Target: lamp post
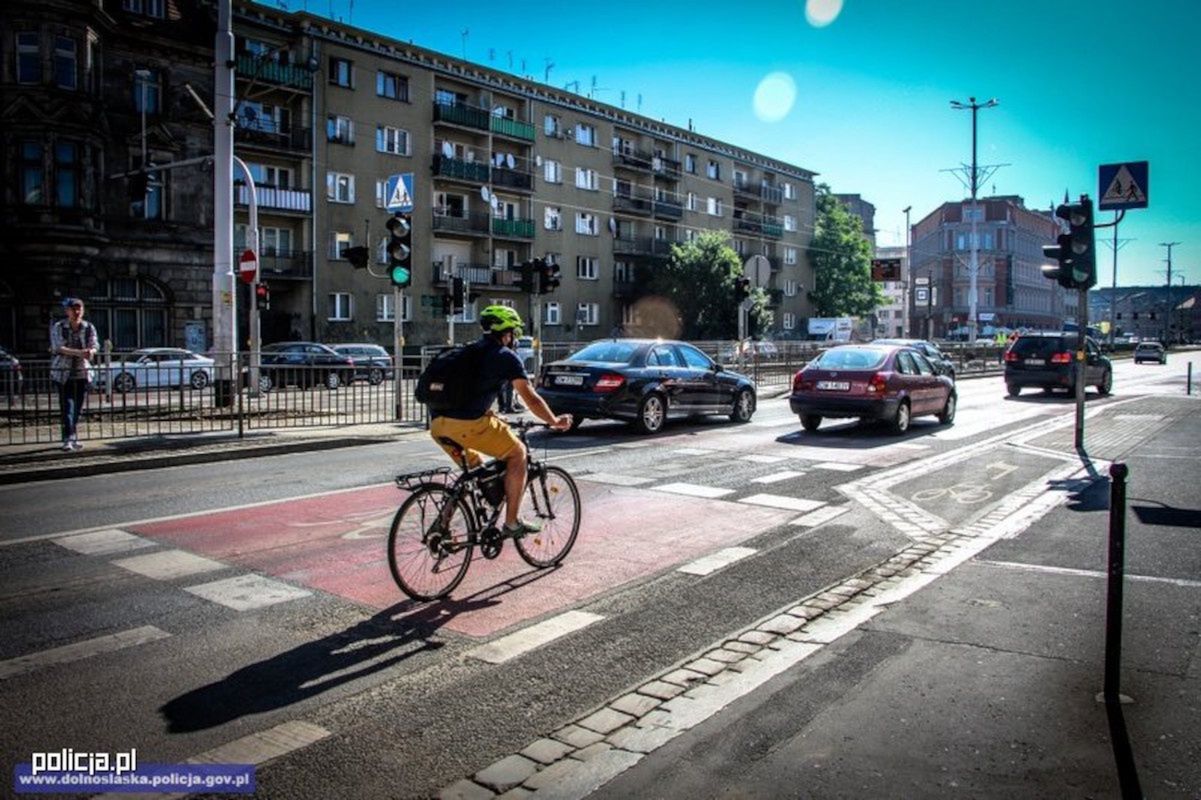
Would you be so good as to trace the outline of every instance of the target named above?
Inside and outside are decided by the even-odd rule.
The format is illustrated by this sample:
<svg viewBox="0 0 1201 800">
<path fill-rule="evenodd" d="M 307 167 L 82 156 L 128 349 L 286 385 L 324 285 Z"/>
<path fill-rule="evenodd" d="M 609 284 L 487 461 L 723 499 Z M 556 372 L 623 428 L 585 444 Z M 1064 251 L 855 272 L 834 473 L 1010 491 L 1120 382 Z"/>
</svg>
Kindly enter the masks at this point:
<svg viewBox="0 0 1201 800">
<path fill-rule="evenodd" d="M 912 336 L 910 312 L 910 303 L 911 293 L 915 287 L 912 277 L 911 251 L 910 214 L 912 207 L 911 205 L 902 210 L 906 217 L 904 272 L 902 276 L 903 293 L 905 297 L 903 328 L 905 332 Z"/>
<path fill-rule="evenodd" d="M 1182 243 L 1181 242 L 1167 242 L 1159 243 L 1159 246 L 1167 247 L 1167 256 L 1166 260 L 1167 264 L 1167 306 L 1165 315 L 1163 343 L 1165 347 L 1169 344 L 1170 320 L 1172 306 L 1171 305 L 1172 265 L 1171 252 L 1173 247 Z"/>
<path fill-rule="evenodd" d="M 999 103 L 995 98 L 979 104 L 974 97 L 970 97 L 967 104 L 955 100 L 951 100 L 951 107 L 956 110 L 972 110 L 972 160 L 970 176 L 970 185 L 972 206 L 971 233 L 971 259 L 969 269 L 969 313 L 968 324 L 970 341 L 975 342 L 977 327 L 977 288 L 978 280 L 977 201 L 979 178 L 977 159 L 977 117 L 979 109 L 995 107 Z"/>
</svg>

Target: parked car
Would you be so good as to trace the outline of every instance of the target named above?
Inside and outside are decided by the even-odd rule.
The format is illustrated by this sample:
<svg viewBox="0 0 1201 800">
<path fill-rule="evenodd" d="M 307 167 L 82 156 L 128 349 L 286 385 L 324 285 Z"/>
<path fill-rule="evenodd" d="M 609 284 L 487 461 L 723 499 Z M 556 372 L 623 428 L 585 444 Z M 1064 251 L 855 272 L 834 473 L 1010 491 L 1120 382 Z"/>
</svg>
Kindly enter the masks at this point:
<svg viewBox="0 0 1201 800">
<path fill-rule="evenodd" d="M 0 393 L 7 395 L 18 395 L 22 393 L 23 385 L 23 375 L 20 360 L 0 347 Z"/>
<path fill-rule="evenodd" d="M 523 336 L 518 338 L 514 349 L 521 360 L 524 368 L 529 373 L 533 373 L 535 366 L 534 340 L 532 336 Z"/>
<path fill-rule="evenodd" d="M 294 385 L 304 388 L 322 384 L 332 391 L 352 380 L 355 373 L 355 364 L 350 356 L 342 355 L 323 344 L 311 342 L 281 342 L 264 346 L 261 351 L 260 373 L 258 382 L 259 390 L 265 392 L 275 387 Z"/>
<path fill-rule="evenodd" d="M 952 424 L 956 413 L 957 395 L 953 379 L 939 373 L 922 353 L 908 346 L 872 344 L 867 345 L 840 345 L 827 350 L 795 375 L 789 400 L 792 411 L 798 415 L 805 431 L 812 432 L 818 429 L 823 418 L 854 418 L 886 421 L 895 433 L 905 433 L 913 417 L 935 414 L 942 424 Z"/>
<path fill-rule="evenodd" d="M 141 389 L 187 387 L 200 391 L 212 383 L 214 359 L 180 348 L 143 348 L 124 355 L 114 355 L 108 363 L 96 363 L 93 370 L 94 382 L 97 388 L 108 389 L 110 382 L 112 389 L 122 394 Z"/>
<path fill-rule="evenodd" d="M 1004 354 L 1006 388 L 1010 396 L 1018 396 L 1024 387 L 1037 387 L 1048 393 L 1057 388 L 1062 388 L 1075 393 L 1074 361 L 1078 338 L 1077 332 L 1029 332 L 1014 340 Z M 1110 360 L 1101 353 L 1096 343 L 1090 338 L 1086 338 L 1086 385 L 1095 386 L 1102 395 L 1110 394 L 1112 386 L 1112 365 Z"/>
<path fill-rule="evenodd" d="M 617 419 L 631 422 L 639 432 L 651 434 L 659 432 L 669 418 L 708 414 L 722 414 L 739 423 L 749 422 L 756 408 L 757 396 L 755 384 L 746 376 L 726 370 L 693 345 L 679 341 L 634 339 L 613 339 L 593 342 L 569 357 L 544 366 L 538 379 L 539 391 L 554 412 L 574 414 L 576 426 L 584 419 Z"/>
<path fill-rule="evenodd" d="M 779 350 L 773 342 L 765 341 L 745 341 L 740 343 L 733 343 L 722 345 L 718 352 L 719 359 L 723 362 L 731 362 L 740 360 L 755 361 L 773 361 L 779 359 L 780 355 Z"/>
<path fill-rule="evenodd" d="M 924 355 L 939 374 L 948 375 L 953 381 L 956 377 L 954 364 L 950 358 L 945 354 L 933 343 L 927 340 L 892 338 L 873 339 L 872 344 L 894 345 L 911 347 Z"/>
<path fill-rule="evenodd" d="M 1134 350 L 1133 357 L 1134 363 L 1138 364 L 1144 361 L 1150 361 L 1162 364 L 1166 364 L 1167 354 L 1165 349 L 1161 343 L 1148 341 L 1139 343 Z"/>
<path fill-rule="evenodd" d="M 368 343 L 335 344 L 331 348 L 339 354 L 350 358 L 355 368 L 352 379 L 365 379 L 372 385 L 378 385 L 392 375 L 392 358 L 382 346 Z"/>
</svg>

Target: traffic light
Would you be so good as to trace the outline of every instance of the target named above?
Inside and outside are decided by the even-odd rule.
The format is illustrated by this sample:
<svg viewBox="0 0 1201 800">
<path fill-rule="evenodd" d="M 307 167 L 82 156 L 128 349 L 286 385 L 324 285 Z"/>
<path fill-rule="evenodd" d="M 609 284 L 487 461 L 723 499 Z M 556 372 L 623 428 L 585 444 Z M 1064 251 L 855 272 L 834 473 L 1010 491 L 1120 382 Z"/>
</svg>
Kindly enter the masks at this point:
<svg viewBox="0 0 1201 800">
<path fill-rule="evenodd" d="M 1055 216 L 1066 221 L 1069 226 L 1069 232 L 1058 235 L 1056 245 L 1042 247 L 1045 259 L 1056 262 L 1041 267 L 1044 277 L 1055 280 L 1064 288 L 1091 288 L 1096 282 L 1095 239 L 1092 202 L 1087 195 L 1082 195 L 1078 203 L 1060 205 L 1056 210 Z"/>
<path fill-rule="evenodd" d="M 1063 288 L 1072 288 L 1072 272 L 1071 268 L 1072 238 L 1070 234 L 1060 234 L 1057 238 L 1057 245 L 1052 246 L 1048 245 L 1043 246 L 1043 254 L 1045 259 L 1056 263 L 1043 265 L 1041 270 L 1044 277 L 1057 281 Z"/>
<path fill-rule="evenodd" d="M 533 292 L 534 288 L 534 262 L 530 261 L 524 261 L 516 267 L 520 276 L 512 283 L 523 292 Z"/>
<path fill-rule="evenodd" d="M 750 281 L 748 277 L 744 276 L 740 276 L 735 279 L 734 286 L 734 298 L 736 303 L 740 303 L 749 298 L 750 292 Z"/>
<path fill-rule="evenodd" d="M 269 287 L 264 283 L 260 283 L 255 286 L 256 302 L 257 308 L 261 310 L 270 310 L 270 294 Z"/>
<path fill-rule="evenodd" d="M 451 316 L 453 312 L 452 305 L 452 297 L 448 294 L 440 295 L 441 312 L 442 316 Z"/>
<path fill-rule="evenodd" d="M 369 255 L 368 247 L 362 246 L 348 248 L 342 251 L 342 256 L 349 261 L 354 268 L 359 269 L 366 269 L 368 265 Z"/>
<path fill-rule="evenodd" d="M 411 285 L 412 271 L 412 228 L 410 215 L 397 212 L 384 224 L 389 233 L 389 240 L 386 246 L 389 266 L 389 273 L 392 284 L 400 289 Z"/>
<path fill-rule="evenodd" d="M 455 277 L 452 281 L 451 303 L 452 307 L 452 313 L 457 313 L 464 309 L 466 289 L 463 278 Z"/>
<path fill-rule="evenodd" d="M 536 263 L 540 265 L 539 270 L 539 294 L 547 294 L 552 292 L 560 286 L 561 282 L 561 269 L 557 263 L 540 259 Z"/>
</svg>

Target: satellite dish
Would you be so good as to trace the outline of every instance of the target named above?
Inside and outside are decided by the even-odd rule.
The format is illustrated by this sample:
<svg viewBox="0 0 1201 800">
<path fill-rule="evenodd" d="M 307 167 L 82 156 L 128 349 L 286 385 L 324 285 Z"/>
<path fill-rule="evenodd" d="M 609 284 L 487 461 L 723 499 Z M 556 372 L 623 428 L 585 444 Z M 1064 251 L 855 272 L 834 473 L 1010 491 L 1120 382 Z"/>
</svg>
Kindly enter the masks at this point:
<svg viewBox="0 0 1201 800">
<path fill-rule="evenodd" d="M 538 168 L 543 167 L 543 158 L 538 154 L 535 158 L 535 163 Z"/>
<path fill-rule="evenodd" d="M 474 151 L 468 150 L 465 155 L 465 160 L 469 163 L 474 163 L 476 157 Z"/>
<path fill-rule="evenodd" d="M 609 229 L 611 234 L 616 235 L 617 231 L 617 223 L 615 218 L 610 217 L 608 224 Z"/>
<path fill-rule="evenodd" d="M 490 199 L 490 205 L 493 210 L 498 209 L 500 205 L 499 199 L 493 194 Z"/>
<path fill-rule="evenodd" d="M 454 148 L 452 144 L 448 141 L 444 141 L 441 148 L 443 156 L 447 158 L 453 158 L 454 154 Z"/>
<path fill-rule="evenodd" d="M 482 186 L 480 189 L 480 195 L 483 201 L 488 202 L 493 198 L 487 186 Z"/>
<path fill-rule="evenodd" d="M 513 169 L 515 166 L 515 159 L 512 153 L 505 155 L 505 162 L 509 169 Z"/>
</svg>

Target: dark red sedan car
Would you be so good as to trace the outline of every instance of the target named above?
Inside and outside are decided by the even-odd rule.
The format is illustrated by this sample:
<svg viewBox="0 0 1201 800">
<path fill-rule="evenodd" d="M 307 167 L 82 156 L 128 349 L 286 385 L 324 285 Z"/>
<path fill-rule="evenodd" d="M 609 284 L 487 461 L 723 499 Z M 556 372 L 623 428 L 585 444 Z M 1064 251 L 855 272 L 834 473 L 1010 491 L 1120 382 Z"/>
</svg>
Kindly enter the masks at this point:
<svg viewBox="0 0 1201 800">
<path fill-rule="evenodd" d="M 942 424 L 952 424 L 955 414 L 957 399 L 954 381 L 950 377 L 940 374 L 922 354 L 909 346 L 873 345 L 839 345 L 826 351 L 796 374 L 789 400 L 792 411 L 798 414 L 803 428 L 811 432 L 817 430 L 823 418 L 855 418 L 886 421 L 894 432 L 903 433 L 908 430 L 912 417 L 935 414 Z"/>
</svg>

